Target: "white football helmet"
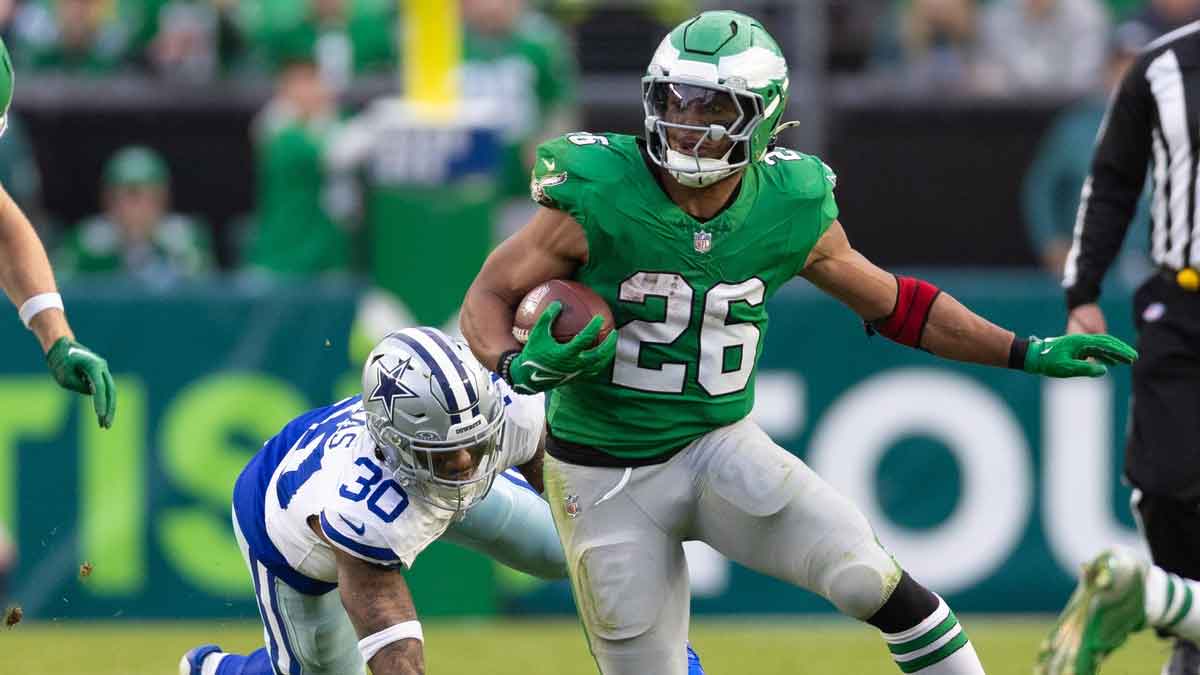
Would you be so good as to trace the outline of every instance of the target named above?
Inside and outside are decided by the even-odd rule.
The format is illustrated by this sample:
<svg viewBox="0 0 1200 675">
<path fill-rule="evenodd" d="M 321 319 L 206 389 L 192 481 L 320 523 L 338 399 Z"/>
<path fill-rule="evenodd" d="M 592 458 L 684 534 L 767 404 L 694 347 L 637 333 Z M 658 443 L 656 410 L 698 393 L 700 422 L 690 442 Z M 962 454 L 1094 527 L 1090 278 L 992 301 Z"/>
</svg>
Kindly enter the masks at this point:
<svg viewBox="0 0 1200 675">
<path fill-rule="evenodd" d="M 680 24 L 660 42 L 642 81 L 645 131 L 649 157 L 683 185 L 701 188 L 719 182 L 766 156 L 778 130 L 788 97 L 788 65 L 777 43 L 757 20 L 733 11 L 707 11 Z"/>
<path fill-rule="evenodd" d="M 369 354 L 362 373 L 363 400 L 368 430 L 396 481 L 411 495 L 439 508 L 456 512 L 465 511 L 481 501 L 491 488 L 501 456 L 505 414 L 504 399 L 496 383 L 461 342 L 456 342 L 437 329 L 418 326 L 388 334 Z"/>
</svg>

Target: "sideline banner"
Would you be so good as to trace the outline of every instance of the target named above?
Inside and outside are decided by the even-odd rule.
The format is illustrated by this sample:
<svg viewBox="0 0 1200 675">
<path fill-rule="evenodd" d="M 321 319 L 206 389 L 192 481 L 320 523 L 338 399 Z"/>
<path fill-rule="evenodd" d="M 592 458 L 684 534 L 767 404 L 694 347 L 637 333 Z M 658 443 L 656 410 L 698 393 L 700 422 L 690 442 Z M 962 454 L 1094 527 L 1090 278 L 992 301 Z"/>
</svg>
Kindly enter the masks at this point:
<svg viewBox="0 0 1200 675">
<path fill-rule="evenodd" d="M 228 284 L 173 289 L 169 296 L 125 286 L 93 284 L 64 291 L 72 323 L 82 341 L 107 357 L 119 385 L 118 417 L 112 430 L 97 429 L 87 400 L 59 389 L 45 371 L 35 342 L 15 317 L 0 323 L 0 428 L 0 520 L 17 539 L 20 559 L 8 593 L 33 618 L 253 617 L 253 592 L 228 524 L 232 482 L 249 456 L 290 418 L 357 388 L 359 366 L 349 362 L 346 340 L 358 292 L 347 286 L 304 286 L 267 289 Z M 850 311 L 799 282 L 782 293 L 771 304 L 771 325 L 759 369 L 755 415 L 768 432 L 856 502 L 873 522 L 880 539 L 915 577 L 946 595 L 958 611 L 1052 611 L 1066 599 L 1077 564 L 1107 544 L 1138 544 L 1119 475 L 1129 387 L 1128 368 L 1104 379 L 1068 382 L 1039 379 L 1016 372 L 952 364 L 867 336 Z M 437 545 L 419 559 L 409 577 L 423 615 L 572 612 L 567 586 L 525 578 L 450 545 Z M 1050 281 L 1035 275 L 925 273 L 927 277 L 984 315 L 1023 334 L 1058 334 L 1065 323 L 1061 296 Z M 697 613 L 827 611 L 827 602 L 741 568 L 698 543 L 687 545 Z M 1106 316 L 1115 335 L 1133 339 L 1127 293 L 1113 292 Z"/>
</svg>

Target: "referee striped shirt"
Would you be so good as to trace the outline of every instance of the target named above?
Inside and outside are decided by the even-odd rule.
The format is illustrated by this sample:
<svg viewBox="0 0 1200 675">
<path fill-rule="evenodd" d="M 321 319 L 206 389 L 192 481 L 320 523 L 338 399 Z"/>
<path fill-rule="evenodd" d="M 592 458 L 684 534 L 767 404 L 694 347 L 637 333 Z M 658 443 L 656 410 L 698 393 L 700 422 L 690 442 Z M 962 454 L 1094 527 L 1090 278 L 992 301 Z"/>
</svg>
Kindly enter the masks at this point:
<svg viewBox="0 0 1200 675">
<path fill-rule="evenodd" d="M 1065 264 L 1063 281 L 1069 309 L 1098 299 L 1101 280 L 1117 254 L 1136 209 L 1149 170 L 1152 182 L 1150 254 L 1154 264 L 1174 271 L 1188 266 L 1200 268 L 1200 209 L 1198 167 L 1200 160 L 1200 21 L 1164 35 L 1147 46 L 1125 76 L 1108 109 L 1098 137 L 1090 173 L 1084 184 L 1071 249 Z"/>
</svg>

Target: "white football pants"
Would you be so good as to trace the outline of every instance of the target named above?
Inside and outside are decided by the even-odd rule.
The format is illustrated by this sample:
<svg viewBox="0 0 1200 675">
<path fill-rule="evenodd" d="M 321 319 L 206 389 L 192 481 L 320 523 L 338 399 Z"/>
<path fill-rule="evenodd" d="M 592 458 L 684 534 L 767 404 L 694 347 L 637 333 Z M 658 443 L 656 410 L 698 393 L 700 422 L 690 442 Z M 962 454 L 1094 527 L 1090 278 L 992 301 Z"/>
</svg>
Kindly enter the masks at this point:
<svg viewBox="0 0 1200 675">
<path fill-rule="evenodd" d="M 853 618 L 867 619 L 883 605 L 900 579 L 901 569 L 880 545 L 862 513 L 796 457 L 773 442 L 754 422 L 745 419 L 699 438 L 664 464 L 627 469 L 591 467 L 569 464 L 547 456 L 544 470 L 547 494 L 565 553 L 577 606 L 593 655 L 603 675 L 687 675 L 686 655 L 678 646 L 687 640 L 690 599 L 683 540 L 702 540 L 741 565 L 816 592 Z"/>
</svg>

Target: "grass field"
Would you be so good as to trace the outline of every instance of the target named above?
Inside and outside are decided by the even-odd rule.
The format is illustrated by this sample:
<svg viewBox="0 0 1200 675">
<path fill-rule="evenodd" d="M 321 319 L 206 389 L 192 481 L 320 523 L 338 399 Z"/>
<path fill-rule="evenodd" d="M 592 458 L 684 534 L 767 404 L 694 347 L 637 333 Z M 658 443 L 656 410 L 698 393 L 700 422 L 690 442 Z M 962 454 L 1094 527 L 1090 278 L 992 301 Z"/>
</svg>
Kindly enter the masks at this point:
<svg viewBox="0 0 1200 675">
<path fill-rule="evenodd" d="M 262 631 L 255 623 L 22 623 L 9 630 L 0 629 L 0 673 L 15 675 L 173 675 L 180 655 L 195 644 L 214 641 L 229 651 L 249 652 L 261 645 Z M 797 618 L 761 618 L 751 621 L 725 620 L 694 620 L 691 637 L 710 675 L 866 675 L 898 673 L 872 630 L 847 621 Z M 595 673 L 577 623 L 568 620 L 434 623 L 425 626 L 428 671 L 433 674 L 510 675 L 582 675 Z M 967 617 L 964 623 L 990 675 L 1028 674 L 1036 647 L 1050 624 L 1049 618 L 995 620 L 984 617 Z M 1146 633 L 1138 635 L 1108 662 L 1102 675 L 1155 675 L 1166 657 L 1167 645 Z"/>
</svg>

